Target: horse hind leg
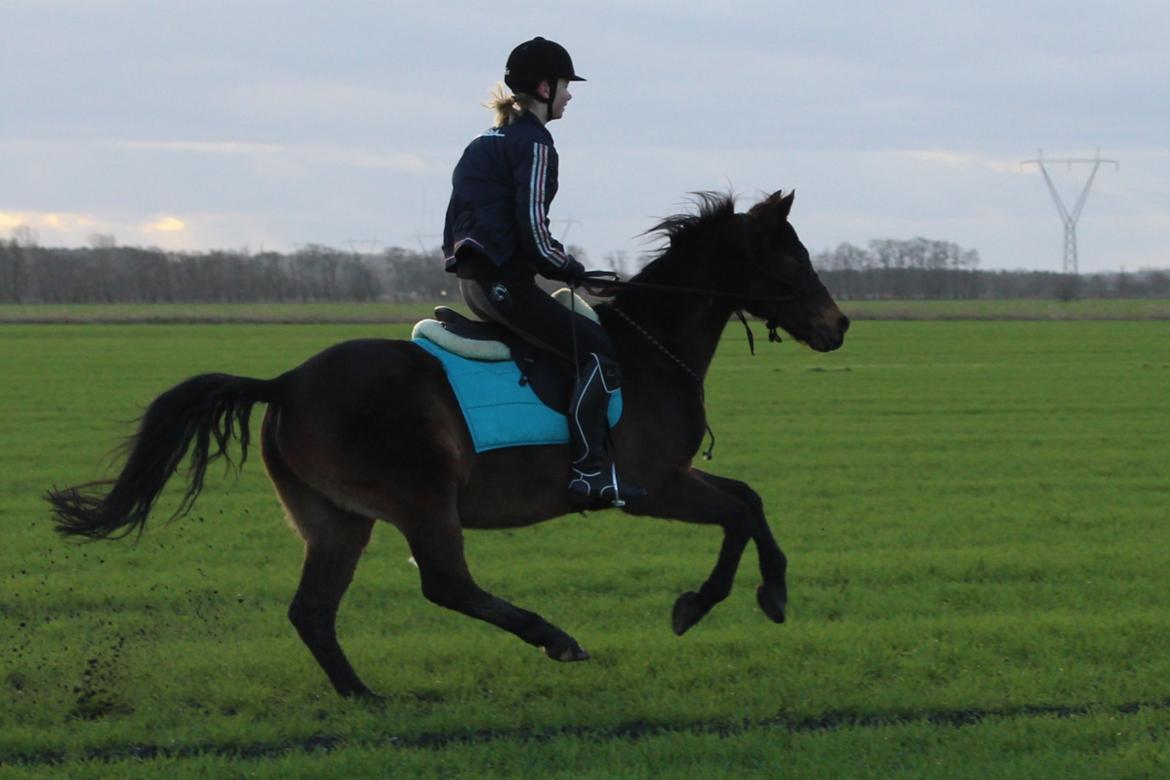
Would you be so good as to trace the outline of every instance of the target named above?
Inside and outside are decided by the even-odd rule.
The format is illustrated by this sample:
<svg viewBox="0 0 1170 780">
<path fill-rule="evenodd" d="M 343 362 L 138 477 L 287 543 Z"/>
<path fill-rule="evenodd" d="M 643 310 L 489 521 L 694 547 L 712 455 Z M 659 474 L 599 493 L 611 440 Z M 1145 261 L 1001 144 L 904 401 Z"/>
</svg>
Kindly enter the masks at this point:
<svg viewBox="0 0 1170 780">
<path fill-rule="evenodd" d="M 343 696 L 370 696 L 371 692 L 358 677 L 340 646 L 336 636 L 336 616 L 340 602 L 351 581 L 359 559 L 370 537 L 374 521 L 338 511 L 336 518 L 338 527 L 326 540 L 305 538 L 306 553 L 299 585 L 288 612 L 290 621 L 339 694 Z M 314 519 L 322 519 L 318 513 Z"/>
<path fill-rule="evenodd" d="M 371 536 L 374 520 L 338 507 L 298 478 L 280 458 L 270 441 L 265 441 L 264 460 L 290 521 L 305 542 L 305 555 L 300 582 L 288 612 L 290 621 L 339 694 L 347 697 L 372 695 L 351 666 L 336 637 L 336 616 L 339 604 L 352 580 L 358 562 Z"/>
<path fill-rule="evenodd" d="M 548 657 L 560 661 L 580 661 L 589 659 L 589 655 L 572 637 L 537 614 L 520 608 L 483 590 L 474 581 L 467 566 L 463 550 L 462 529 L 453 506 L 445 515 L 430 522 L 403 529 L 419 569 L 423 594 L 430 601 L 444 607 L 487 622 L 514 634 L 529 644 L 542 648 Z"/>
</svg>

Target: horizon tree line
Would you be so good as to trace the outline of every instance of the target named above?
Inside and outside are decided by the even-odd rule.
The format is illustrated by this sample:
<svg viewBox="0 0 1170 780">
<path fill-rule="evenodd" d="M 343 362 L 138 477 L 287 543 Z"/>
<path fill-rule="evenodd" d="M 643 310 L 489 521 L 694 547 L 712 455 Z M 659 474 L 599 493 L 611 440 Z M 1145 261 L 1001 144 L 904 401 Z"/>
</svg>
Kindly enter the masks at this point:
<svg viewBox="0 0 1170 780">
<path fill-rule="evenodd" d="M 112 236 L 95 235 L 87 248 L 43 248 L 27 230 L 0 242 L 0 303 L 179 303 L 434 301 L 459 298 L 454 276 L 444 271 L 440 250 L 421 251 L 394 247 L 364 254 L 311 243 L 290 253 L 268 251 L 253 253 L 246 249 L 181 252 L 117 245 Z M 1048 298 L 1066 300 L 1084 297 L 1170 297 L 1170 270 L 1074 275 L 1037 271 L 980 271 L 978 252 L 950 242 L 918 238 L 908 240 L 884 239 L 871 241 L 863 248 L 847 243 L 813 254 L 812 262 L 835 297 L 843 299 L 905 299 Z M 602 265 L 629 274 L 646 262 L 618 252 L 604 255 Z M 573 245 L 568 249 L 585 263 L 585 250 Z"/>
</svg>

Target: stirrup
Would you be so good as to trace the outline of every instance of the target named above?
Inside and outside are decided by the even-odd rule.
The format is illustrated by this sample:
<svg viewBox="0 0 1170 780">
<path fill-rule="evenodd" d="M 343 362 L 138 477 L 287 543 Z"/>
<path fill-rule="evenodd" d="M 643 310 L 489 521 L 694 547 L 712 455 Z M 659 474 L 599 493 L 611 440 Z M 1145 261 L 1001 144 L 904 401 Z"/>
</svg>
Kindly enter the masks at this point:
<svg viewBox="0 0 1170 780">
<path fill-rule="evenodd" d="M 571 501 L 577 505 L 597 506 L 606 504 L 617 509 L 626 505 L 625 498 L 640 498 L 646 496 L 646 491 L 638 487 L 629 485 L 619 486 L 616 470 L 616 464 L 610 462 L 608 470 L 603 465 L 595 470 L 587 471 L 574 466 L 568 486 Z"/>
</svg>

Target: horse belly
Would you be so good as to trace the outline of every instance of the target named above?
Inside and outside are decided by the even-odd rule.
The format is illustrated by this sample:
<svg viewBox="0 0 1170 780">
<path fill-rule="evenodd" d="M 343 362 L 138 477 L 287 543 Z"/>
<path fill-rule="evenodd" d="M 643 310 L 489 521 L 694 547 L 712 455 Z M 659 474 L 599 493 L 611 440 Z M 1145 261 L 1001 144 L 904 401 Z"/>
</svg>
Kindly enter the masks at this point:
<svg viewBox="0 0 1170 780">
<path fill-rule="evenodd" d="M 460 492 L 458 505 L 461 524 L 466 528 L 490 529 L 524 527 L 572 512 L 565 488 L 569 471 L 568 447 L 564 446 L 540 446 L 536 447 L 520 447 L 490 451 L 476 456 L 468 481 Z"/>
</svg>

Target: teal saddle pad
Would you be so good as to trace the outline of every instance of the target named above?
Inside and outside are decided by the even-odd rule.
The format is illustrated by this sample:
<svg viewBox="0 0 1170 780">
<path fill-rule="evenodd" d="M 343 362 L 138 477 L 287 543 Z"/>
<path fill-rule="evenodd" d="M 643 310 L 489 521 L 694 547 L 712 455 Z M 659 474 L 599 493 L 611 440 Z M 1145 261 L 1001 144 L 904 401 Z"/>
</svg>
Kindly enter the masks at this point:
<svg viewBox="0 0 1170 780">
<path fill-rule="evenodd" d="M 477 361 L 454 354 L 424 338 L 415 338 L 413 343 L 437 358 L 442 363 L 466 421 L 476 452 L 510 447 L 565 444 L 569 439 L 568 420 L 566 416 L 544 405 L 529 386 L 521 383 L 521 372 L 513 361 Z M 617 425 L 622 413 L 622 399 L 620 390 L 611 397 L 607 418 L 611 427 Z"/>
</svg>

